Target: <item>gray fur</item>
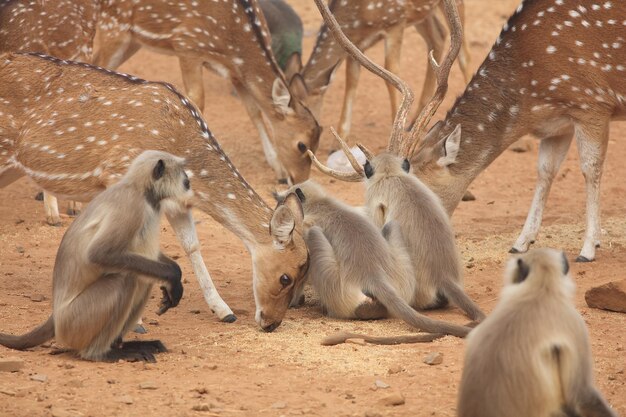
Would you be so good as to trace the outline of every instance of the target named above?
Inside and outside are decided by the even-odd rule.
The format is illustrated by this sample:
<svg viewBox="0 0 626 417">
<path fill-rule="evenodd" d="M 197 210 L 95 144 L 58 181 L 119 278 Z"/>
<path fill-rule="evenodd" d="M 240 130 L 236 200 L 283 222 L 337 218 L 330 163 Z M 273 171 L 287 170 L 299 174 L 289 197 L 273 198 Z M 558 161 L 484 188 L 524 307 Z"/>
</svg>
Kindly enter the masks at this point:
<svg viewBox="0 0 626 417">
<path fill-rule="evenodd" d="M 562 253 L 551 249 L 537 249 L 510 261 L 505 276 L 505 285 L 498 304 L 490 315 L 468 336 L 464 367 L 457 406 L 459 417 L 552 417 L 556 416 L 605 417 L 617 417 L 594 386 L 590 346 L 584 321 L 573 305 L 574 284 L 568 274 L 564 274 Z M 518 280 L 520 266 L 529 269 L 524 281 Z"/>
<path fill-rule="evenodd" d="M 119 182 L 99 194 L 77 218 L 65 233 L 57 253 L 53 274 L 53 314 L 45 324 L 23 336 L 0 335 L 0 344 L 17 349 L 36 346 L 53 337 L 61 344 L 77 352 L 82 358 L 90 360 L 147 359 L 136 352 L 124 352 L 111 346 L 136 325 L 154 284 L 159 283 L 164 293 L 160 313 L 177 305 L 182 296 L 181 271 L 177 264 L 159 251 L 159 240 L 161 211 L 187 211 L 194 193 L 185 186 L 186 175 L 183 168 L 183 160 L 165 152 L 145 151 L 134 160 L 129 169 Z M 161 178 L 155 178 L 155 167 L 162 161 L 164 166 Z"/>
<path fill-rule="evenodd" d="M 399 236 L 399 230 L 393 225 L 387 226 L 386 233 L 389 237 L 388 242 L 373 223 L 355 209 L 327 196 L 322 188 L 310 180 L 291 188 L 292 193 L 299 187 L 305 197 L 302 206 L 304 213 L 304 224 L 307 229 L 305 237 L 310 254 L 310 263 L 308 276 L 328 315 L 333 317 L 370 319 L 394 316 L 402 319 L 415 328 L 431 333 L 449 334 L 463 337 L 471 330 L 466 327 L 431 319 L 413 310 L 415 289 L 411 261 L 402 244 L 393 241 Z M 365 311 L 365 316 L 358 314 Z"/>
<path fill-rule="evenodd" d="M 474 321 L 480 321 L 485 317 L 482 311 L 463 291 L 461 263 L 450 221 L 437 196 L 414 176 L 405 170 L 407 161 L 388 153 L 382 153 L 368 162 L 370 175 L 366 179 L 366 204 L 368 215 L 381 229 L 386 223 L 393 222 L 399 226 L 400 239 L 407 248 L 415 275 L 414 295 L 411 304 L 419 309 L 438 307 L 448 299 L 459 307 Z"/>
</svg>

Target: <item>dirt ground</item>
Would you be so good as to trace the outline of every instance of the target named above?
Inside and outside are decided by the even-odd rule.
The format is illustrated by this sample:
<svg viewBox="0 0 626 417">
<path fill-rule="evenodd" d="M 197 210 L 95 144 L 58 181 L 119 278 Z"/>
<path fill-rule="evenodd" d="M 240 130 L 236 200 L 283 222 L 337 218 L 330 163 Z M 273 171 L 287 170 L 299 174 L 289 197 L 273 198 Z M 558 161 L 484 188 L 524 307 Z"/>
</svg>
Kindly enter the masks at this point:
<svg viewBox="0 0 626 417">
<path fill-rule="evenodd" d="M 254 321 L 250 258 L 241 242 L 204 213 L 198 212 L 196 216 L 205 260 L 219 291 L 238 316 L 236 324 L 221 324 L 207 308 L 187 260 L 169 228 L 163 235 L 164 252 L 178 257 L 185 277 L 185 295 L 179 307 L 157 318 L 157 298 L 151 300 L 144 316 L 149 335 L 130 337 L 159 338 L 169 347 L 170 353 L 160 355 L 156 364 L 129 363 L 103 364 L 82 362 L 67 354 L 50 356 L 50 345 L 19 353 L 0 347 L 0 357 L 17 357 L 25 361 L 25 367 L 17 373 L 0 373 L 0 416 L 289 416 L 293 415 L 338 416 L 454 416 L 465 342 L 450 336 L 430 344 L 387 347 L 345 345 L 323 348 L 319 343 L 322 336 L 342 329 L 382 335 L 411 332 L 401 321 L 352 322 L 324 318 L 313 298 L 304 307 L 289 311 L 280 328 L 270 335 L 261 331 Z M 508 249 L 520 231 L 531 200 L 535 180 L 536 144 L 527 153 L 506 152 L 470 186 L 478 200 L 461 204 L 452 217 L 466 270 L 465 280 L 468 293 L 488 313 L 497 300 Z M 626 415 L 626 315 L 587 308 L 583 293 L 592 286 L 622 278 L 626 257 L 625 189 L 622 182 L 626 174 L 626 147 L 616 145 L 626 140 L 623 123 L 614 123 L 602 187 L 603 244 L 594 263 L 572 265 L 572 275 L 577 285 L 576 305 L 588 325 L 594 358 L 597 385 L 620 415 Z M 51 272 L 58 244 L 71 219 L 65 217 L 62 228 L 45 225 L 42 204 L 33 200 L 37 188 L 25 179 L 0 191 L 0 330 L 20 334 L 46 319 L 50 311 Z M 258 136 L 227 81 L 210 74 L 206 76 L 207 100 L 204 114 L 208 124 L 248 181 L 268 200 L 275 186 L 272 172 L 264 160 Z M 564 248 L 572 262 L 580 249 L 584 233 L 584 187 L 574 146 L 554 185 L 537 245 Z M 361 78 L 354 118 L 353 135 L 376 149 L 385 146 L 391 122 L 384 83 L 364 71 Z M 472 68 L 477 68 L 518 0 L 466 0 L 467 34 L 472 53 Z M 142 51 L 121 69 L 149 79 L 167 80 L 182 87 L 177 61 L 173 58 Z M 411 29 L 407 32 L 401 74 L 420 92 L 426 54 L 423 43 Z M 291 0 L 305 23 L 305 57 L 311 49 L 320 20 L 312 1 Z M 339 72 L 327 95 L 322 122 L 325 127 L 337 123 L 343 88 L 343 71 Z M 336 195 L 355 205 L 362 202 L 362 186 L 333 182 L 314 171 L 313 176 Z M 439 111 L 441 116 L 465 85 L 456 65 L 451 75 L 450 95 Z M 462 323 L 466 319 L 457 309 L 429 312 L 430 316 Z M 381 399 L 398 392 L 406 398 L 404 406 L 382 406 Z M 433 366 L 423 363 L 423 357 L 432 352 L 443 353 L 443 363 Z M 323 156 L 333 143 L 326 128 L 319 151 Z M 368 52 L 381 63 L 381 44 Z"/>
</svg>

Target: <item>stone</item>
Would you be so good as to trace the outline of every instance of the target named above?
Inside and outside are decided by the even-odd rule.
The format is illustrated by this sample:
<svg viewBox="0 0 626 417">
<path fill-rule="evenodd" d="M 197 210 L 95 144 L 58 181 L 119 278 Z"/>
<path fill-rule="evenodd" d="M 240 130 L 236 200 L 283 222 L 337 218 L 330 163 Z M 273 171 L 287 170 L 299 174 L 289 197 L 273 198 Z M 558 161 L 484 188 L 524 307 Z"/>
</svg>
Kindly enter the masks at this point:
<svg viewBox="0 0 626 417">
<path fill-rule="evenodd" d="M 382 414 L 376 411 L 367 411 L 364 413 L 364 417 L 382 417 Z"/>
<path fill-rule="evenodd" d="M 15 357 L 10 357 L 6 358 L 0 358 L 0 372 L 16 372 L 24 367 L 24 362 L 22 359 Z"/>
<path fill-rule="evenodd" d="M 442 363 L 443 361 L 443 354 L 439 352 L 431 352 L 426 356 L 424 357 L 423 362 L 429 365 L 437 365 Z"/>
<path fill-rule="evenodd" d="M 192 410 L 197 411 L 210 411 L 210 405 L 206 403 L 200 403 L 202 404 L 194 405 L 192 408 Z"/>
<path fill-rule="evenodd" d="M 78 411 L 65 409 L 56 407 L 52 407 L 51 410 L 51 416 L 54 417 L 83 417 L 84 415 Z"/>
<path fill-rule="evenodd" d="M 41 294 L 34 294 L 30 296 L 29 299 L 34 302 L 41 302 L 45 300 L 45 297 Z"/>
<path fill-rule="evenodd" d="M 386 389 L 390 387 L 390 385 L 381 380 L 376 380 L 374 384 L 376 387 L 382 389 Z"/>
<path fill-rule="evenodd" d="M 118 398 L 118 401 L 124 404 L 125 404 L 129 405 L 134 403 L 134 401 L 132 397 L 127 395 L 125 395 Z"/>
<path fill-rule="evenodd" d="M 476 197 L 468 190 L 466 190 L 466 191 L 462 198 L 462 201 L 466 202 L 469 201 L 475 201 L 476 199 Z"/>
<path fill-rule="evenodd" d="M 388 370 L 388 374 L 396 374 L 401 372 L 404 370 L 402 366 L 398 364 L 396 365 L 392 365 Z"/>
<path fill-rule="evenodd" d="M 151 381 L 146 381 L 139 384 L 139 388 L 143 390 L 155 390 L 158 388 L 155 382 Z"/>
<path fill-rule="evenodd" d="M 48 378 L 47 375 L 43 374 L 34 374 L 29 377 L 30 379 L 31 380 L 44 383 L 47 382 Z"/>
<path fill-rule="evenodd" d="M 393 393 L 384 397 L 380 400 L 380 403 L 385 406 L 397 406 L 405 404 L 405 397 L 400 393 Z"/>
<path fill-rule="evenodd" d="M 285 409 L 287 406 L 288 405 L 284 402 L 277 402 L 273 404 L 272 403 L 271 408 L 276 409 Z"/>
<path fill-rule="evenodd" d="M 596 287 L 592 288 L 585 293 L 585 299 L 589 307 L 624 313 L 626 313 L 626 279 L 619 281 L 615 281 Z"/>
</svg>

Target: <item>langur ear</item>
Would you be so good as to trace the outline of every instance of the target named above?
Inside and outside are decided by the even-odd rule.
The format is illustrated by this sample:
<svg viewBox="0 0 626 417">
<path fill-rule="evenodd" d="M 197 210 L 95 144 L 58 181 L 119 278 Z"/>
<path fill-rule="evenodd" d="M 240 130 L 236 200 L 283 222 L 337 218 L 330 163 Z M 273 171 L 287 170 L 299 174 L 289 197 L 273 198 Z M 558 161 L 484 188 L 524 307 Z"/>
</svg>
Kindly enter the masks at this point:
<svg viewBox="0 0 626 417">
<path fill-rule="evenodd" d="M 163 160 L 159 159 L 155 166 L 154 166 L 152 175 L 154 180 L 155 180 L 161 179 L 164 174 L 165 168 L 165 164 Z"/>
<path fill-rule="evenodd" d="M 525 281 L 529 274 L 530 270 L 530 269 L 529 265 L 524 262 L 521 258 L 517 258 L 517 267 L 513 281 L 513 282 L 517 284 L 522 282 Z"/>
</svg>

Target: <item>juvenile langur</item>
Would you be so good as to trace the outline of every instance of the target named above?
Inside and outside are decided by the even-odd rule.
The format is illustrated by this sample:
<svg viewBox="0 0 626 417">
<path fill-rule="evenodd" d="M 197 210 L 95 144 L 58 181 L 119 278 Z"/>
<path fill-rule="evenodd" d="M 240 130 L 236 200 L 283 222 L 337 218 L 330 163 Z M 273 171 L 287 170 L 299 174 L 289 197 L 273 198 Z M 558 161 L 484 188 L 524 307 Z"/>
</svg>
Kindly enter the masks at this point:
<svg viewBox="0 0 626 417">
<path fill-rule="evenodd" d="M 568 274 L 569 266 L 563 253 L 552 249 L 537 249 L 510 260 L 505 273 L 505 285 L 495 310 L 468 336 L 465 360 L 458 401 L 459 417 L 617 417 L 594 386 L 591 353 L 585 323 L 571 301 L 575 287 Z"/>
<path fill-rule="evenodd" d="M 62 240 L 56 258 L 53 273 L 53 312 L 46 322 L 27 334 L 20 336 L 0 334 L 0 344 L 15 349 L 24 349 L 36 346 L 54 337 L 61 344 L 77 352 L 81 358 L 94 361 L 141 360 L 154 362 L 154 353 L 167 351 L 160 341 L 122 342 L 122 338 L 128 330 L 133 328 L 141 314 L 154 284 L 159 284 L 163 292 L 159 315 L 178 304 L 183 294 L 180 269 L 177 263 L 160 252 L 159 243 L 160 222 L 162 210 L 170 212 L 190 210 L 193 194 L 184 168 L 184 160 L 165 152 L 145 151 L 135 159 L 121 180 L 97 196 L 69 227 Z"/>
<path fill-rule="evenodd" d="M 363 168 L 366 186 L 366 207 L 369 215 L 379 227 L 391 222 L 397 223 L 401 238 L 406 246 L 411 260 L 416 282 L 412 305 L 419 309 L 427 309 L 445 307 L 450 301 L 459 307 L 474 321 L 481 321 L 485 316 L 478 306 L 467 296 L 462 287 L 462 269 L 459 255 L 450 221 L 438 197 L 426 186 L 413 175 L 409 174 L 410 166 L 409 161 L 388 153 L 383 153 L 368 160 Z"/>
<path fill-rule="evenodd" d="M 410 260 L 402 243 L 400 232 L 393 222 L 384 226 L 382 234 L 370 220 L 351 207 L 327 196 L 322 188 L 311 181 L 307 181 L 290 189 L 300 199 L 304 214 L 305 238 L 310 255 L 308 277 L 320 300 L 325 312 L 332 317 L 342 318 L 373 319 L 391 316 L 400 318 L 415 328 L 429 333 L 446 334 L 463 337 L 470 331 L 468 327 L 431 319 L 419 313 L 412 308 L 414 302 L 416 286 Z"/>
</svg>

